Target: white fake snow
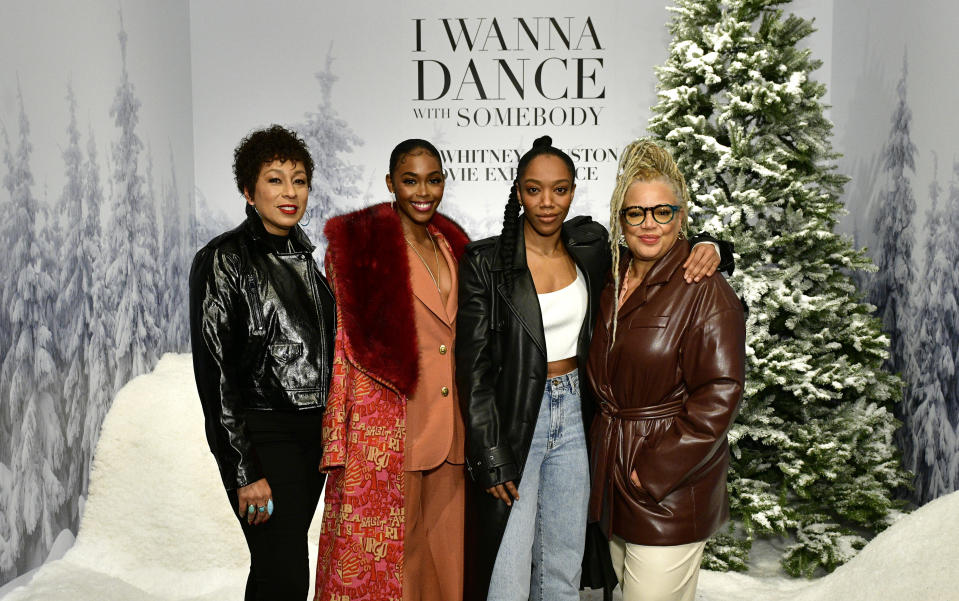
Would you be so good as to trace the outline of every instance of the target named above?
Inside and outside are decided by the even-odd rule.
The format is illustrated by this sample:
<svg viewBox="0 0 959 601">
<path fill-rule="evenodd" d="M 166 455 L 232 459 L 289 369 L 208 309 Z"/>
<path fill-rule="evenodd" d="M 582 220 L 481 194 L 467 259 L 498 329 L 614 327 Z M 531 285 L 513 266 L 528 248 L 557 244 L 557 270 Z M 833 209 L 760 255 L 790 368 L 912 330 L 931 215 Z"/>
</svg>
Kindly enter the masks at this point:
<svg viewBox="0 0 959 601">
<path fill-rule="evenodd" d="M 81 526 L 75 544 L 58 560 L 63 546 L 19 588 L 3 587 L 3 601 L 137 601 L 242 599 L 248 565 L 248 550 L 221 486 L 215 464 L 206 445 L 201 408 L 195 390 L 190 355 L 165 355 L 152 373 L 134 379 L 120 391 L 104 423 L 97 450 Z M 754 546 L 751 571 L 745 574 L 702 571 L 696 601 L 956 601 L 959 597 L 959 492 L 930 503 L 902 519 L 874 539 L 856 558 L 826 577 L 813 581 L 789 578 L 779 570 L 776 543 L 760 542 Z M 310 532 L 310 565 L 315 567 L 318 515 Z M 602 599 L 595 591 L 582 599 Z M 69 545 L 68 532 L 58 539 Z"/>
</svg>

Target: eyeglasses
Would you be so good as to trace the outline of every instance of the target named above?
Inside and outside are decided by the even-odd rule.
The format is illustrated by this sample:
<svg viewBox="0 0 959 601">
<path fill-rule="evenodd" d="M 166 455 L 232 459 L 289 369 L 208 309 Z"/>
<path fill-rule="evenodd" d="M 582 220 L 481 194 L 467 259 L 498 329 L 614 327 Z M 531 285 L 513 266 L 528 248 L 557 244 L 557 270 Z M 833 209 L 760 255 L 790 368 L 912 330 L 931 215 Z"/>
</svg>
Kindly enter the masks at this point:
<svg viewBox="0 0 959 601">
<path fill-rule="evenodd" d="M 664 225 L 670 223 L 681 208 L 677 205 L 660 204 L 652 207 L 632 206 L 624 208 L 619 211 L 620 216 L 624 218 L 627 223 L 632 226 L 639 226 L 645 221 L 647 211 L 651 212 L 655 222 Z"/>
</svg>

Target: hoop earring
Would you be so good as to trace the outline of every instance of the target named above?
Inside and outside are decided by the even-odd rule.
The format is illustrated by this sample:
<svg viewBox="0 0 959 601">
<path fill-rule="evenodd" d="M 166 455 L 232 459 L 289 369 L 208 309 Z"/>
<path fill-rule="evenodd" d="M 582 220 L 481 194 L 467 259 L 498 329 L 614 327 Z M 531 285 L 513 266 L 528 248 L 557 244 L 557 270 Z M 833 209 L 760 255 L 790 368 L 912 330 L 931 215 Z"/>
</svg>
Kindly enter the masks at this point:
<svg viewBox="0 0 959 601">
<path fill-rule="evenodd" d="M 301 227 L 306 227 L 310 226 L 312 213 L 312 208 L 305 211 L 303 216 L 298 223 Z"/>
</svg>

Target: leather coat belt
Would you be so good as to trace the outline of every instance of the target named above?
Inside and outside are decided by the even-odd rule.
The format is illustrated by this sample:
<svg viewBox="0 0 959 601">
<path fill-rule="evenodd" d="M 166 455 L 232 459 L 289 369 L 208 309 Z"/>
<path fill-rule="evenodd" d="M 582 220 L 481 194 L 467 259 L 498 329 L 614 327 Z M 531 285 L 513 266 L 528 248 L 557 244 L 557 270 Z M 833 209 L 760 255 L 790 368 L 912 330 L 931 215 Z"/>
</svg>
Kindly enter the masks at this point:
<svg viewBox="0 0 959 601">
<path fill-rule="evenodd" d="M 617 420 L 638 421 L 646 419 L 656 419 L 674 416 L 680 413 L 684 404 L 684 400 L 680 398 L 665 402 L 661 404 L 643 407 L 622 409 L 616 408 L 608 403 L 603 402 L 600 407 L 601 414 L 611 420 Z"/>
<path fill-rule="evenodd" d="M 618 408 L 604 401 L 600 405 L 600 416 L 606 420 L 603 436 L 605 441 L 597 457 L 594 474 L 593 486 L 602 483 L 604 490 L 601 503 L 602 507 L 596 505 L 595 501 L 591 504 L 589 513 L 590 521 L 599 520 L 603 531 L 610 537 L 612 524 L 614 485 L 614 476 L 619 466 L 610 462 L 611 459 L 615 460 L 617 454 L 624 456 L 624 460 L 629 461 L 625 456 L 627 450 L 623 446 L 623 422 L 662 419 L 680 414 L 684 406 L 685 398 L 680 387 L 667 396 L 671 400 L 655 405 L 633 408 Z M 598 470 L 605 470 L 605 474 L 599 475 Z M 625 473 L 625 478 L 629 479 L 630 475 Z"/>
</svg>

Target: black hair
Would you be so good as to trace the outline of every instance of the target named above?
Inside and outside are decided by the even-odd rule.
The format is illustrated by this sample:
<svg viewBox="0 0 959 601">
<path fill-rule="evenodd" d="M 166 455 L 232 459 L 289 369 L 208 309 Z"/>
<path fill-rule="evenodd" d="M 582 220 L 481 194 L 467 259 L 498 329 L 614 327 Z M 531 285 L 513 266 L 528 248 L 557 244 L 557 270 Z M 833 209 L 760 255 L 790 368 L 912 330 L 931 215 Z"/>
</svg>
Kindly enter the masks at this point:
<svg viewBox="0 0 959 601">
<path fill-rule="evenodd" d="M 233 168 L 236 185 L 241 194 L 248 191 L 252 198 L 256 183 L 263 165 L 274 161 L 302 163 L 306 172 L 307 185 L 311 188 L 314 164 L 306 144 L 296 133 L 279 125 L 274 124 L 267 128 L 255 130 L 242 139 L 234 151 L 234 159 Z"/>
<path fill-rule="evenodd" d="M 422 139 L 408 139 L 401 142 L 395 147 L 391 153 L 389 161 L 389 173 L 392 174 L 398 163 L 408 154 L 410 154 L 417 150 L 422 150 L 435 157 L 440 165 L 440 169 L 442 172 L 442 159 L 440 153 L 433 144 L 426 140 Z"/>
<path fill-rule="evenodd" d="M 570 156 L 565 152 L 553 146 L 551 137 L 547 135 L 537 138 L 533 143 L 532 148 L 523 155 L 518 162 L 516 179 L 513 183 L 504 212 L 504 219 L 500 239 L 500 258 L 506 269 L 506 286 L 508 292 L 512 293 L 512 278 L 513 258 L 520 225 L 520 206 L 518 198 L 519 185 L 531 161 L 539 156 L 548 155 L 555 156 L 563 160 L 569 171 L 571 181 L 575 182 L 575 166 Z"/>
</svg>

